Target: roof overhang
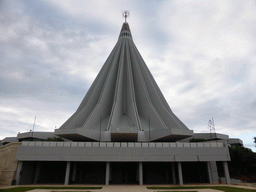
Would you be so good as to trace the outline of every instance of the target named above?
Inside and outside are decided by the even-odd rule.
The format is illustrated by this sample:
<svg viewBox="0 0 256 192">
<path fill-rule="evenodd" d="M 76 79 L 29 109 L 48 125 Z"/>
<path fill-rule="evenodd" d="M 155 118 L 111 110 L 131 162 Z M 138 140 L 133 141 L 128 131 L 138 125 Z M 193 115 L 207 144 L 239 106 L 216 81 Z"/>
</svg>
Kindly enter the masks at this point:
<svg viewBox="0 0 256 192">
<path fill-rule="evenodd" d="M 191 130 L 172 129 L 166 129 L 164 130 L 159 130 L 147 131 L 145 132 L 149 132 L 145 134 L 149 135 L 149 140 L 152 141 L 170 142 L 175 142 L 185 138 L 190 137 L 193 135 L 193 131 Z"/>
<path fill-rule="evenodd" d="M 82 128 L 75 128 L 71 129 L 55 129 L 55 135 L 68 139 L 74 141 L 110 141 L 110 131 L 101 131 L 101 132 L 97 130 L 85 130 Z"/>
</svg>

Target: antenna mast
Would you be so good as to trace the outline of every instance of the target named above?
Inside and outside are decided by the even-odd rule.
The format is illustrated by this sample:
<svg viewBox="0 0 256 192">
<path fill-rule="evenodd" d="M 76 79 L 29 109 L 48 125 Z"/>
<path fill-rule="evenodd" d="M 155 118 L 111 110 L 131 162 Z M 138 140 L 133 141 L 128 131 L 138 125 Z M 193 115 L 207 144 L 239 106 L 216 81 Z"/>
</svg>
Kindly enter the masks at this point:
<svg viewBox="0 0 256 192">
<path fill-rule="evenodd" d="M 36 118 L 36 117 L 35 115 L 34 122 L 32 132 L 32 138 L 33 136 L 35 126 Z"/>
<path fill-rule="evenodd" d="M 214 139 L 212 137 L 212 132 L 215 133 L 215 129 L 214 120 L 212 116 L 212 120 L 211 118 L 208 122 L 208 127 L 207 127 L 210 131 L 210 139 Z"/>
<path fill-rule="evenodd" d="M 122 14 L 124 18 L 125 16 L 125 23 L 127 23 L 127 17 L 129 17 L 129 14 L 130 16 L 128 9 L 126 12 L 125 10 Z"/>
</svg>

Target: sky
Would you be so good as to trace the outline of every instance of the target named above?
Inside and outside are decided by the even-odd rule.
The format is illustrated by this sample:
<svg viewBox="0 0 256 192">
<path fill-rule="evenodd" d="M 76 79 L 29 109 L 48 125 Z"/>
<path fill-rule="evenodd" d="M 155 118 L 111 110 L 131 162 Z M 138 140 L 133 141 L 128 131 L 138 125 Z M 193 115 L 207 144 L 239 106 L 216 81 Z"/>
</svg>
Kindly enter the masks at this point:
<svg viewBox="0 0 256 192">
<path fill-rule="evenodd" d="M 35 131 L 53 131 L 61 126 L 76 110 L 116 43 L 124 20 L 122 16 L 122 11 L 129 10 L 130 14 L 128 21 L 134 42 L 173 111 L 184 123 L 187 127 L 196 133 L 209 132 L 208 125 L 209 119 L 214 118 L 216 133 L 228 134 L 232 138 L 239 138 L 243 140 L 245 146 L 256 152 L 252 138 L 256 136 L 256 11 L 256 1 L 252 0 L 150 0 L 109 1 L 99 0 L 39 0 L 35 1 L 21 0 L 0 0 L 0 139 L 7 137 L 15 137 L 18 132 L 26 132 L 33 129 L 34 120 L 36 115 Z"/>
</svg>

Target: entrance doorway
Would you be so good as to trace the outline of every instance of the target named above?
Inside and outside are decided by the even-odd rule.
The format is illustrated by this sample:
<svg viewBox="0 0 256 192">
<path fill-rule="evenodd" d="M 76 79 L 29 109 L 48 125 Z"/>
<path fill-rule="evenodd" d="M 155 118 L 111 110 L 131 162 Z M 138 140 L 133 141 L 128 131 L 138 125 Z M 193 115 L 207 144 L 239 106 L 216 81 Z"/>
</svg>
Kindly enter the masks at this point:
<svg viewBox="0 0 256 192">
<path fill-rule="evenodd" d="M 183 180 L 185 184 L 203 183 L 209 183 L 208 171 L 207 166 L 207 162 L 183 162 L 182 165 Z"/>
<path fill-rule="evenodd" d="M 105 183 L 106 167 L 106 163 L 102 162 L 72 162 L 71 165 L 71 170 L 70 174 L 69 183 L 74 184 L 103 184 Z"/>
<path fill-rule="evenodd" d="M 172 183 L 173 179 L 172 176 L 171 167 L 172 169 L 171 163 L 161 162 L 162 163 L 156 162 L 145 162 L 147 163 L 143 163 L 143 180 L 144 184 L 167 184 Z"/>
<path fill-rule="evenodd" d="M 37 183 L 44 184 L 63 184 L 65 179 L 66 165 L 68 163 L 64 162 L 60 162 L 54 161 L 53 162 L 43 161 L 41 164 L 39 176 Z"/>
<path fill-rule="evenodd" d="M 139 179 L 139 175 L 138 173 L 139 169 L 138 168 L 138 163 L 130 162 L 115 162 L 110 164 L 110 184 L 138 184 Z"/>
</svg>

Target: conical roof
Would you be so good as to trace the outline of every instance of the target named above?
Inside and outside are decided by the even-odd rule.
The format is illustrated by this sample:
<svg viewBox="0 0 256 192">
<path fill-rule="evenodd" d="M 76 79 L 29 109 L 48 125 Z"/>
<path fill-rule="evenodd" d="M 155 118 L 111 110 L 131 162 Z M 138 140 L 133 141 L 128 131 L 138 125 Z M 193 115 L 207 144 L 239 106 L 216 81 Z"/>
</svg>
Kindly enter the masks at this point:
<svg viewBox="0 0 256 192">
<path fill-rule="evenodd" d="M 84 98 L 77 110 L 60 128 L 55 130 L 55 134 L 68 139 L 83 141 L 91 140 L 100 141 L 176 141 L 190 136 L 194 133 L 188 129 L 175 115 L 170 108 L 153 77 L 136 47 L 133 41 L 128 23 L 124 22 L 122 27 L 118 41 Z"/>
</svg>

